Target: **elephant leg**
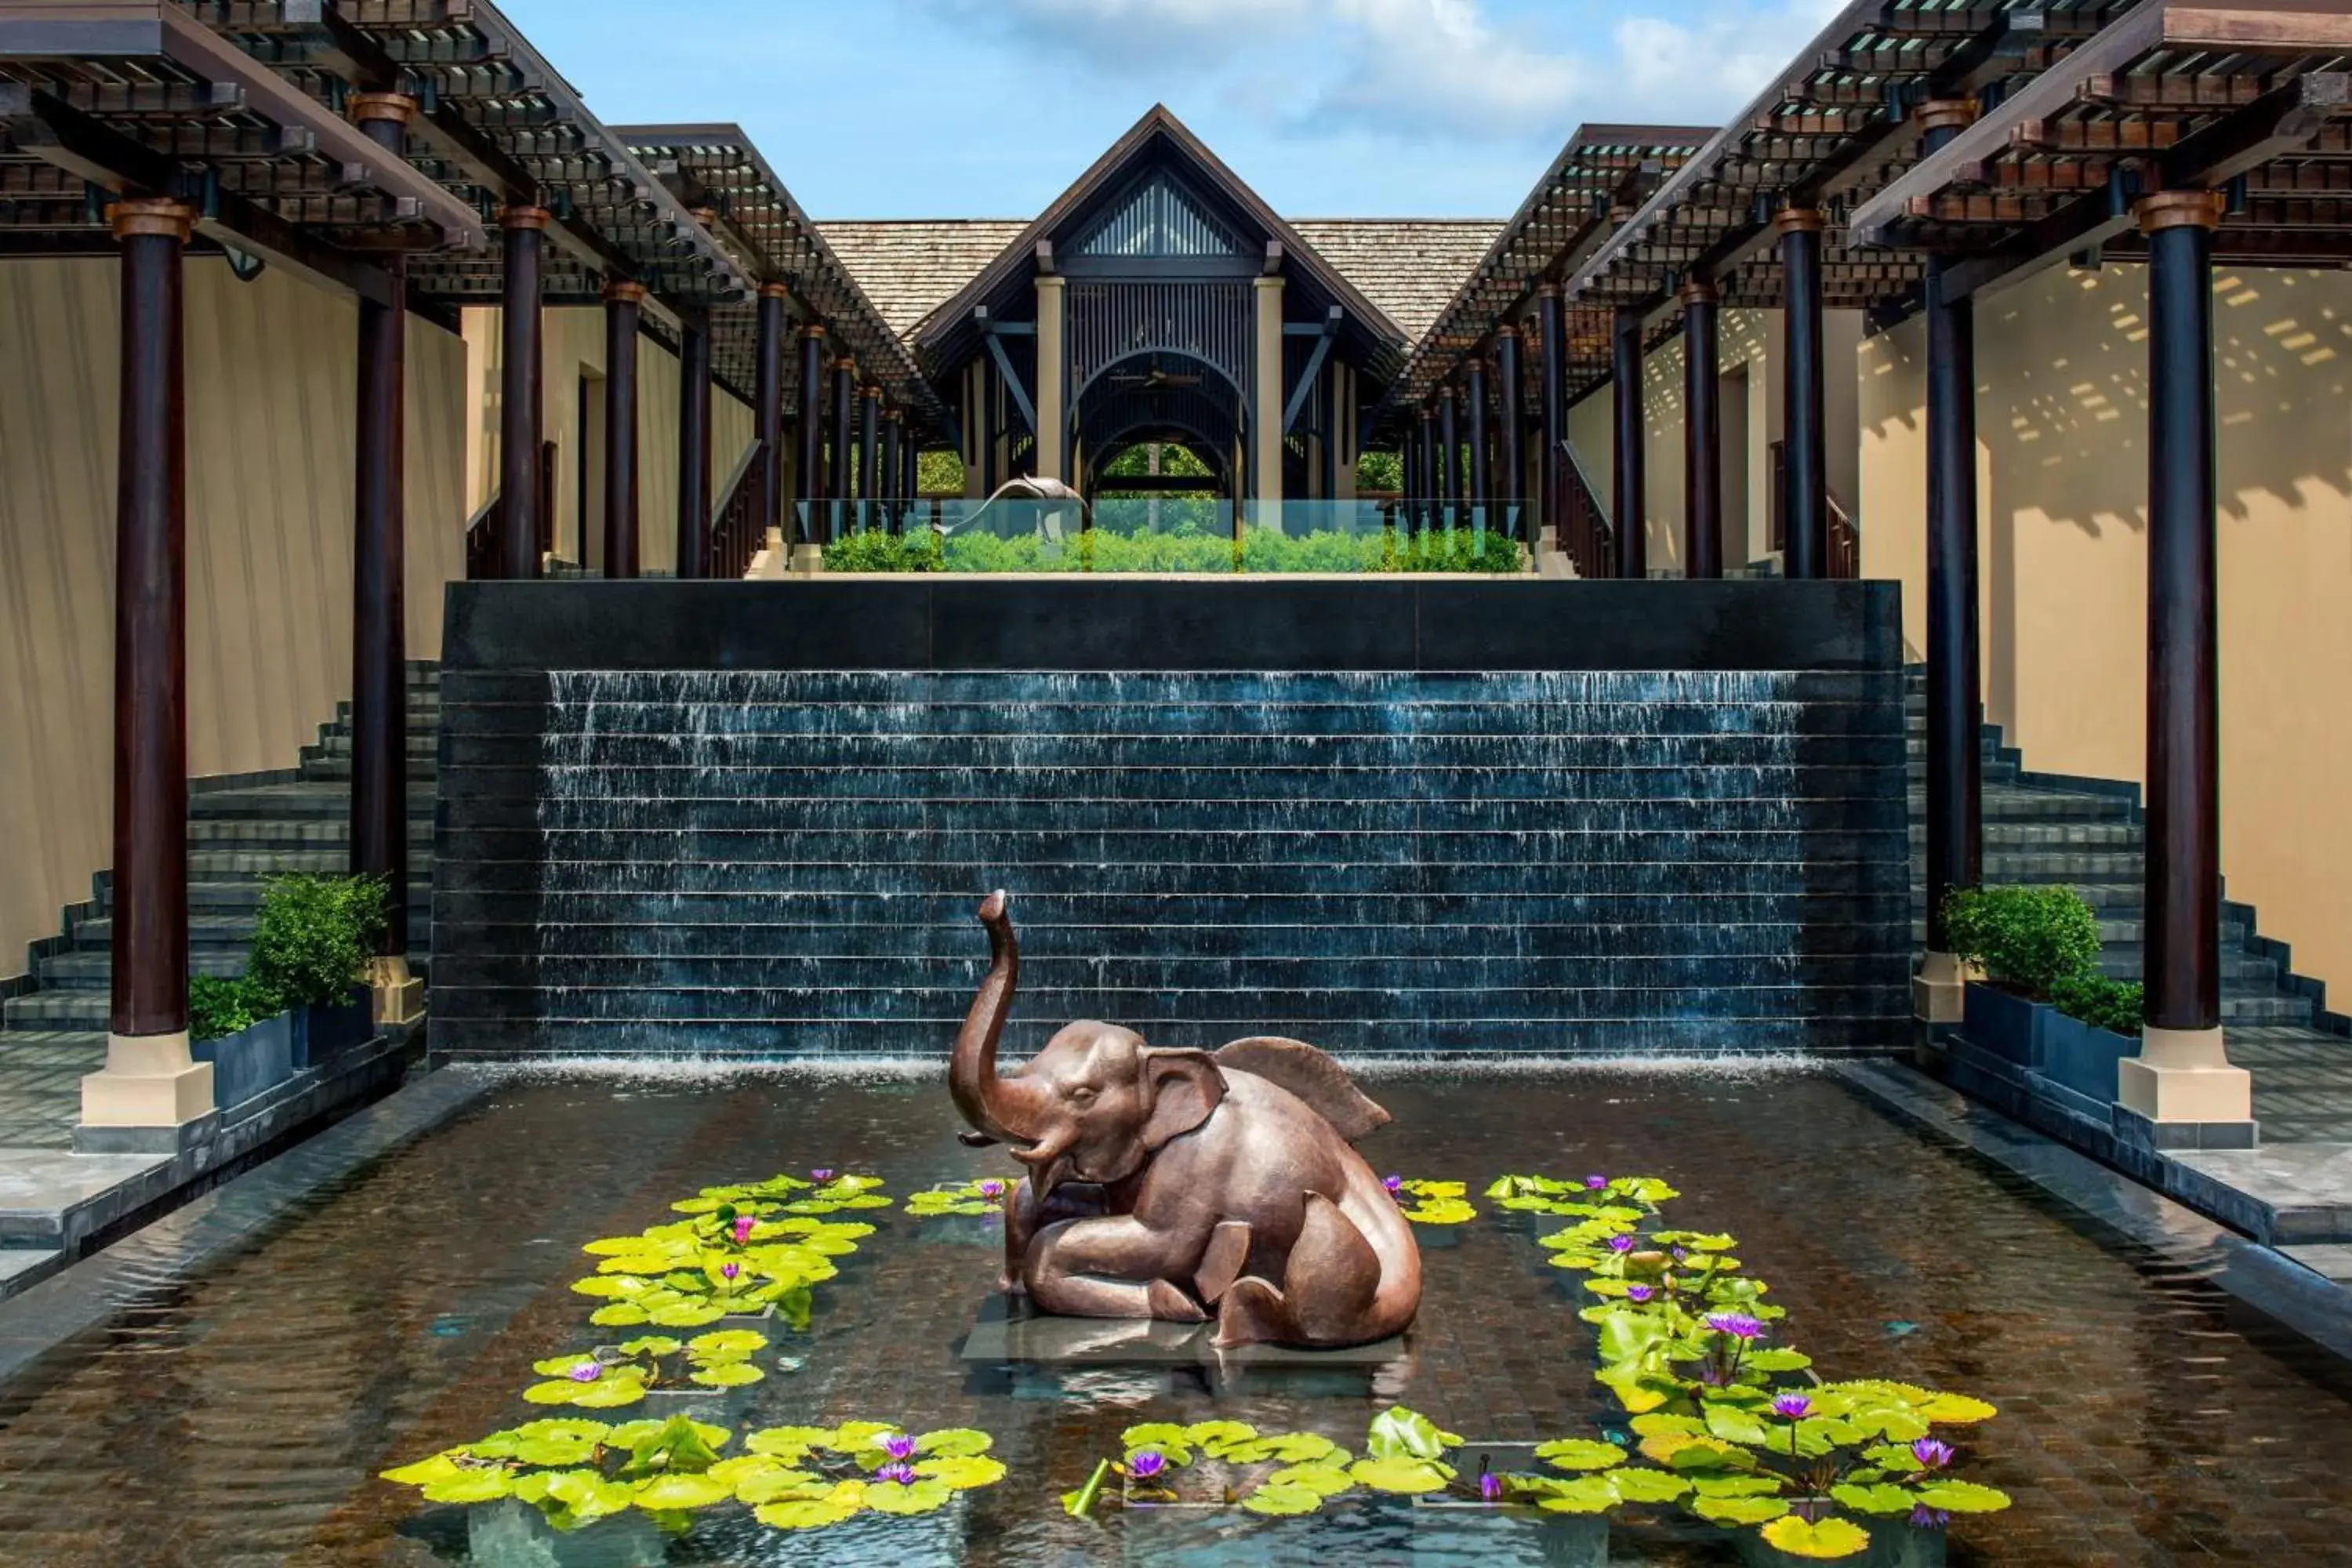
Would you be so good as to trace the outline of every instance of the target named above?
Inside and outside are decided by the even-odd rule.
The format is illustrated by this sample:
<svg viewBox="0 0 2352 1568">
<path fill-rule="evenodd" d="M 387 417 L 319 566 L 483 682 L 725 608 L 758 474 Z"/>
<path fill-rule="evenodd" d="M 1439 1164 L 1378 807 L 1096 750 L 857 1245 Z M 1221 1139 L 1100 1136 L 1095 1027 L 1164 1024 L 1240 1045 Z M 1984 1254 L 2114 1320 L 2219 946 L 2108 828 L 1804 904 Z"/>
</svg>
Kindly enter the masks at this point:
<svg viewBox="0 0 2352 1568">
<path fill-rule="evenodd" d="M 999 1288 L 1007 1294 L 1021 1295 L 1025 1289 L 1023 1276 L 1026 1255 L 1036 1235 L 1047 1226 L 1059 1221 L 1095 1216 L 1105 1212 L 1101 1190 L 1093 1184 L 1064 1184 L 1042 1205 L 1037 1202 L 1033 1183 L 1024 1177 L 1013 1183 L 1003 1201 L 1005 1263 Z"/>
<path fill-rule="evenodd" d="M 1073 1316 L 1202 1321 L 1207 1314 L 1170 1280 L 1182 1267 L 1168 1237 L 1151 1230 L 1129 1215 L 1056 1222 L 1038 1233 L 1027 1251 L 1022 1276 L 1031 1298 L 1046 1311 Z"/>
<path fill-rule="evenodd" d="M 1286 1261 L 1281 1288 L 1254 1275 L 1236 1280 L 1220 1301 L 1218 1344 L 1224 1347 L 1266 1342 L 1325 1347 L 1360 1342 L 1376 1301 L 1381 1274 L 1379 1257 L 1356 1226 L 1328 1198 L 1311 1192 L 1305 1196 L 1306 1208 L 1300 1233 Z"/>
<path fill-rule="evenodd" d="M 1192 1279 L 1202 1300 L 1212 1303 L 1217 1302 L 1241 1276 L 1247 1258 L 1253 1233 L 1250 1224 L 1241 1221 L 1227 1221 L 1218 1224 L 1212 1232 L 1210 1241 Z"/>
</svg>

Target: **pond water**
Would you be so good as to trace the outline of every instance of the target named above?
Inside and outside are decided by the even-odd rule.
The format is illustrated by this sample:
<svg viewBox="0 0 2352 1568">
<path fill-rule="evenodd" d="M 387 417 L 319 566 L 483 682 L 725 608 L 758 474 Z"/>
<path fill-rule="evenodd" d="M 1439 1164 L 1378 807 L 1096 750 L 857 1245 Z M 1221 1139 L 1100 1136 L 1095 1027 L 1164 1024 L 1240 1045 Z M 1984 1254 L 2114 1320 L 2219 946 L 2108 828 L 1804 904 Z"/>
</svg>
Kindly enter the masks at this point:
<svg viewBox="0 0 2352 1568">
<path fill-rule="evenodd" d="M 962 1149 L 941 1085 L 775 1074 L 730 1079 L 516 1079 L 461 1118 L 329 1189 L 259 1240 L 69 1346 L 0 1394 L 0 1562 L 42 1565 L 566 1563 L 1600 1563 L 1601 1542 L 1514 1521 L 1344 1497 L 1310 1520 L 1167 1512 L 1076 1521 L 1056 1505 L 1134 1422 L 1229 1417 L 1360 1445 L 1369 1417 L 1400 1402 L 1470 1437 L 1502 1441 L 1598 1436 L 1623 1420 L 1597 1384 L 1577 1275 L 1547 1267 L 1532 1224 L 1492 1212 L 1451 1231 L 1423 1230 L 1426 1299 L 1405 1358 L 1378 1370 L 972 1369 L 957 1352 L 996 1275 L 994 1220 L 869 1212 L 881 1227 L 817 1294 L 810 1332 L 768 1330 L 803 1369 L 691 1404 L 697 1416 L 744 1430 L 859 1419 L 987 1430 L 1009 1477 L 937 1514 L 788 1535 L 727 1504 L 669 1541 L 629 1515 L 557 1542 L 520 1504 L 437 1508 L 375 1473 L 548 1412 L 521 1403 L 534 1363 L 619 1337 L 589 1325 L 582 1243 L 669 1220 L 668 1204 L 704 1186 L 821 1167 L 881 1173 L 893 1194 L 1010 1169 L 1000 1152 Z M 1673 1223 L 1730 1233 L 1826 1378 L 1887 1377 L 1981 1396 L 2002 1413 L 1963 1438 L 1966 1473 L 2013 1494 L 2009 1512 L 1955 1520 L 1949 1562 L 2036 1564 L 2352 1562 L 2352 1394 L 2338 1364 L 2196 1279 L 2110 1248 L 2025 1186 L 1892 1122 L 1831 1079 L 1803 1072 L 1682 1072 L 1391 1076 L 1368 1086 L 1397 1117 L 1365 1146 L 1378 1169 L 1481 1185 L 1504 1172 L 1654 1173 L 1681 1188 Z M 1605 1534 L 1609 1563 L 1737 1563 L 1739 1538 L 1661 1508 L 1622 1517 Z"/>
</svg>

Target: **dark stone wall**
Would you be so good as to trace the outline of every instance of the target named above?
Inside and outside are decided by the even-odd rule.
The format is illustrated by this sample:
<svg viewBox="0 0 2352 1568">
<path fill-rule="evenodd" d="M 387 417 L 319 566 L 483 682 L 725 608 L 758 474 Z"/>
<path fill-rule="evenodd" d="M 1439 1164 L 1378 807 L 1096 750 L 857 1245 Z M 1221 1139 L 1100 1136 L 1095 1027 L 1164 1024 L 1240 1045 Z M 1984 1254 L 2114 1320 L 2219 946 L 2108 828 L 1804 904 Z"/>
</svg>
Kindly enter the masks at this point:
<svg viewBox="0 0 2352 1568">
<path fill-rule="evenodd" d="M 1008 1049 L 1026 1050 L 1071 1016 L 1110 1017 L 1171 1045 L 1282 1032 L 1344 1051 L 1587 1053 L 1885 1049 L 1906 1016 L 1909 904 L 1898 608 L 1891 584 L 1124 582 L 461 584 L 452 589 L 443 694 L 433 1010 L 435 1050 L 450 1056 L 945 1054 L 986 957 L 971 909 L 991 887 L 1012 889 L 1025 962 Z"/>
</svg>

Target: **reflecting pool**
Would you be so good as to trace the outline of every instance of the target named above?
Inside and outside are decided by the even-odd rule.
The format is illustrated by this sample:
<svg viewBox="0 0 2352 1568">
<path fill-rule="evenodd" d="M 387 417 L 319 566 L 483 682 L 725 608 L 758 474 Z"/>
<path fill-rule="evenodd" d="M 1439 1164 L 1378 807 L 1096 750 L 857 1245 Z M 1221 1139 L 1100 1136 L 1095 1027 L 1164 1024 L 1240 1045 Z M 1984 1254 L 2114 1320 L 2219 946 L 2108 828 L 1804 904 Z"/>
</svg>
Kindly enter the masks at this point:
<svg viewBox="0 0 2352 1568">
<path fill-rule="evenodd" d="M 876 1173 L 893 1194 L 1011 1171 L 1000 1151 L 968 1151 L 937 1078 L 863 1085 L 827 1076 L 516 1078 L 463 1116 L 317 1195 L 299 1215 L 190 1279 L 157 1280 L 142 1308 L 77 1341 L 0 1394 L 0 1562 L 28 1564 L 836 1563 L 1727 1563 L 1769 1561 L 1736 1534 L 1665 1507 L 1629 1510 L 1599 1532 L 1354 1493 L 1302 1520 L 1207 1509 L 1069 1517 L 1060 1505 L 1135 1424 L 1227 1418 L 1361 1445 L 1370 1417 L 1399 1403 L 1478 1443 L 1608 1437 L 1626 1421 L 1595 1369 L 1581 1277 L 1549 1266 L 1537 1237 L 1562 1222 L 1500 1213 L 1478 1191 L 1502 1173 L 1654 1174 L 1675 1185 L 1675 1224 L 1729 1234 L 1824 1379 L 1886 1378 L 1980 1396 L 2001 1412 L 1960 1437 L 1968 1476 L 2011 1494 L 2011 1510 L 1953 1521 L 1951 1563 L 2352 1563 L 2352 1491 L 2343 1462 L 2352 1397 L 2340 1366 L 2196 1279 L 2113 1248 L 2026 1186 L 1893 1122 L 1831 1079 L 1795 1071 L 1417 1073 L 1367 1081 L 1397 1120 L 1365 1142 L 1376 1169 L 1469 1184 L 1475 1220 L 1423 1230 L 1425 1305 L 1402 1358 L 1379 1366 L 971 1365 L 959 1354 L 999 1266 L 994 1217 L 908 1215 L 902 1203 L 838 1216 L 878 1226 L 814 1292 L 808 1331 L 770 1320 L 762 1382 L 624 1411 L 555 1411 L 523 1403 L 535 1366 L 635 1332 L 590 1325 L 599 1302 L 567 1288 L 597 1266 L 583 1243 L 676 1220 L 669 1205 L 706 1186 L 820 1169 Z M 740 1503 L 704 1510 L 676 1537 L 633 1511 L 561 1538 L 519 1502 L 436 1506 L 377 1473 L 551 1414 L 623 1419 L 682 1412 L 733 1431 L 863 1420 L 988 1432 L 1006 1478 L 919 1518 L 877 1516 L 805 1534 L 766 1529 Z"/>
</svg>

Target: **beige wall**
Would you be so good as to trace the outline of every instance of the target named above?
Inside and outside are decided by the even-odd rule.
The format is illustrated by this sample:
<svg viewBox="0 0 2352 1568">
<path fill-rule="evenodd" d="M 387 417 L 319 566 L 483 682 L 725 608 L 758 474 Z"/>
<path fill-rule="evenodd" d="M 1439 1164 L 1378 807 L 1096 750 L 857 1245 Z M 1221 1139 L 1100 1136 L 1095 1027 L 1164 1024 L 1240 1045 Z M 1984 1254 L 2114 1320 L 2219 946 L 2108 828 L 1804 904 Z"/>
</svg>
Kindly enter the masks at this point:
<svg viewBox="0 0 2352 1568">
<path fill-rule="evenodd" d="M 289 768 L 349 690 L 356 317 L 352 303 L 273 270 L 240 284 L 219 260 L 191 259 L 186 273 L 188 747 L 193 775 Z M 60 906 L 89 898 L 91 875 L 110 860 L 113 507 L 116 479 L 118 268 L 109 260 L 0 262 L 0 837 L 11 858 L 0 882 L 0 974 L 17 973 L 26 942 L 57 931 Z M 413 658 L 438 655 L 443 582 L 463 576 L 465 510 L 460 434 L 466 358 L 458 338 L 411 319 L 406 417 L 407 637 Z"/>
<path fill-rule="evenodd" d="M 2292 942 L 2298 971 L 2352 987 L 2352 834 L 2344 829 L 2344 780 L 2352 777 L 2352 279 L 2340 275 L 2221 268 L 2216 279 L 2223 862 L 2231 897 L 2258 905 L 2264 933 Z M 2096 272 L 2047 272 L 1979 302 L 1977 314 L 1982 628 L 1988 712 L 2037 770 L 2138 782 L 2145 774 L 2146 522 L 2145 290 L 2141 269 L 2119 265 Z M 1861 359 L 1862 512 L 1865 574 L 1903 581 L 1906 640 L 1916 650 L 1924 634 L 1924 329 L 1917 320 L 1864 343 Z"/>
<path fill-rule="evenodd" d="M 568 561 L 580 559 L 579 419 L 583 376 L 590 377 L 589 396 L 601 408 L 606 331 L 603 307 L 564 307 L 542 311 L 542 438 L 557 444 L 555 511 L 558 554 Z M 677 357 L 647 337 L 638 343 L 638 470 L 640 570 L 669 574 L 676 566 L 679 375 Z M 472 396 L 465 446 L 468 513 L 478 510 L 497 490 L 499 481 L 501 407 L 501 312 L 494 308 L 467 310 L 463 322 Z M 712 503 L 757 434 L 751 405 L 720 387 L 713 387 L 711 482 Z M 589 564 L 602 566 L 600 452 L 590 452 Z"/>
</svg>

